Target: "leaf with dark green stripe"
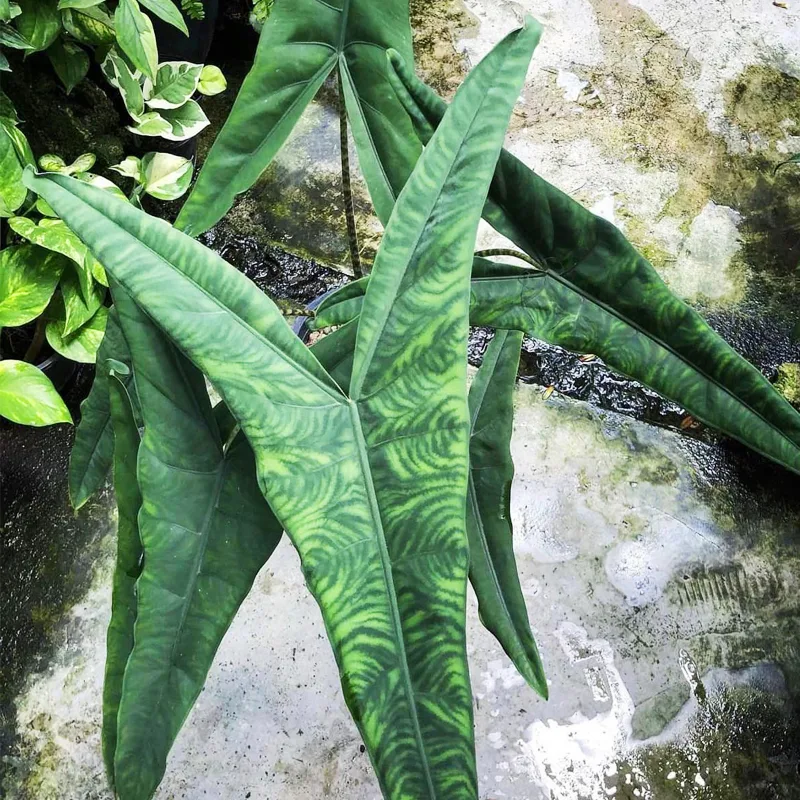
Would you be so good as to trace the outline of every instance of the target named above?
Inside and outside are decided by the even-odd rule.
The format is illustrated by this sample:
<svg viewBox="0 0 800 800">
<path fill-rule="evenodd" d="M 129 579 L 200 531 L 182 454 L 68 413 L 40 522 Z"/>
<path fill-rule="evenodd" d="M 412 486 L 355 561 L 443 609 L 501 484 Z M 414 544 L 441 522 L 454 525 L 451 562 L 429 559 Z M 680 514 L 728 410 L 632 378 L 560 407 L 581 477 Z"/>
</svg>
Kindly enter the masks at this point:
<svg viewBox="0 0 800 800">
<path fill-rule="evenodd" d="M 513 548 L 513 530 L 510 511 L 510 498 L 514 469 L 510 449 L 513 421 L 513 390 L 516 379 L 522 340 L 522 332 L 498 331 L 489 346 L 469 391 L 470 431 L 470 473 L 467 498 L 467 526 L 470 550 L 470 579 L 478 598 L 480 618 L 485 627 L 493 633 L 529 685 L 547 699 L 548 693 L 544 672 L 528 619 L 526 606 L 520 584 Z"/>
<path fill-rule="evenodd" d="M 81 420 L 78 426 L 70 457 L 68 476 L 70 500 L 74 509 L 78 510 L 103 484 L 112 464 L 114 443 L 113 429 L 110 414 L 108 378 L 107 370 L 98 368 L 90 393 L 81 405 Z M 97 354 L 97 362 L 100 366 L 112 359 L 130 366 L 130 355 L 119 325 L 116 310 L 112 308 L 109 313 L 104 337 Z M 120 374 L 117 379 L 127 383 L 131 378 Z M 132 401 L 137 402 L 134 393 Z"/>
<path fill-rule="evenodd" d="M 259 492 L 253 458 L 241 435 L 225 448 L 210 406 L 203 376 L 171 345 L 125 292 L 115 285 L 113 292 L 121 326 L 129 347 L 144 426 L 137 471 L 142 500 L 139 525 L 144 552 L 144 568 L 136 586 L 138 603 L 134 633 L 135 644 L 127 661 L 117 718 L 114 783 L 122 800 L 149 799 L 163 775 L 168 751 L 201 689 L 220 642 L 258 572 L 278 542 L 282 531 Z"/>
<path fill-rule="evenodd" d="M 295 0 L 289 3 L 277 3 L 264 26 L 253 66 L 244 82 L 229 117 L 212 146 L 195 185 L 178 218 L 176 226 L 195 236 L 208 229 L 228 211 L 236 195 L 250 188 L 277 153 L 305 109 L 329 75 L 337 66 L 342 80 L 348 114 L 359 155 L 360 163 L 379 217 L 386 223 L 395 199 L 419 156 L 420 148 L 407 117 L 387 82 L 386 48 L 392 47 L 412 59 L 411 34 L 408 18 L 408 0 L 384 0 L 380 4 L 367 0 Z"/>
<path fill-rule="evenodd" d="M 540 659 L 530 627 L 517 573 L 512 540 L 513 533 L 509 509 L 510 488 L 514 470 L 510 454 L 510 440 L 513 420 L 512 393 L 517 371 L 522 333 L 499 331 L 490 345 L 469 394 L 471 426 L 470 469 L 467 503 L 467 526 L 470 548 L 470 579 L 478 599 L 481 621 L 493 633 L 532 688 L 547 698 L 547 687 Z M 320 326 L 342 324 L 353 326 L 360 311 L 369 278 L 365 278 L 347 285 L 324 301 L 318 309 L 314 323 Z M 476 258 L 472 276 L 487 267 Z M 472 323 L 480 310 L 473 305 L 470 312 Z M 502 266 L 514 274 L 515 268 Z"/>
<path fill-rule="evenodd" d="M 506 308 L 515 296 L 504 291 L 523 292 L 528 300 L 518 305 L 526 319 L 532 315 L 524 307 L 529 303 L 536 307 L 536 317 L 522 327 L 531 334 L 571 349 L 583 348 L 602 357 L 613 368 L 644 383 L 687 409 L 692 415 L 794 471 L 800 471 L 800 415 L 774 389 L 759 371 L 731 348 L 695 311 L 671 293 L 649 262 L 637 252 L 614 225 L 599 218 L 542 179 L 508 152 L 502 151 L 484 212 L 485 219 L 548 270 L 546 282 L 535 276 L 482 288 L 482 297 L 497 299 L 502 286 L 501 305 Z M 391 61 L 396 71 L 392 80 L 423 142 L 429 138 L 448 106 L 410 71 L 396 55 Z M 562 317 L 562 304 L 571 308 L 572 323 Z"/>
<path fill-rule="evenodd" d="M 325 336 L 312 345 L 310 349 L 332 378 L 345 394 L 349 393 L 349 388 L 353 362 L 357 329 L 357 323 L 350 322 Z"/>
<path fill-rule="evenodd" d="M 197 242 L 126 204 L 60 175 L 27 179 L 93 250 L 117 281 L 210 379 L 240 423 L 256 455 L 261 487 L 299 552 L 308 584 L 319 603 L 340 669 L 345 697 L 365 741 L 386 797 L 458 799 L 477 797 L 472 724 L 472 707 L 465 648 L 465 592 L 468 564 L 465 511 L 468 458 L 468 419 L 465 391 L 470 266 L 478 220 L 507 121 L 524 79 L 535 36 L 529 27 L 505 39 L 470 75 L 401 194 L 379 250 L 358 328 L 349 398 L 290 331 L 277 308 L 251 282 Z"/>
<path fill-rule="evenodd" d="M 106 660 L 103 693 L 102 751 L 108 777 L 114 784 L 114 755 L 116 747 L 118 710 L 121 698 L 125 667 L 134 645 L 134 626 L 137 606 L 135 585 L 142 568 L 143 553 L 138 526 L 138 516 L 142 500 L 137 480 L 136 468 L 140 437 L 129 389 L 131 375 L 128 365 L 113 359 L 98 363 L 98 374 L 105 374 L 113 433 L 114 487 L 118 512 L 117 549 L 112 592 L 112 613 L 106 637 Z"/>
</svg>

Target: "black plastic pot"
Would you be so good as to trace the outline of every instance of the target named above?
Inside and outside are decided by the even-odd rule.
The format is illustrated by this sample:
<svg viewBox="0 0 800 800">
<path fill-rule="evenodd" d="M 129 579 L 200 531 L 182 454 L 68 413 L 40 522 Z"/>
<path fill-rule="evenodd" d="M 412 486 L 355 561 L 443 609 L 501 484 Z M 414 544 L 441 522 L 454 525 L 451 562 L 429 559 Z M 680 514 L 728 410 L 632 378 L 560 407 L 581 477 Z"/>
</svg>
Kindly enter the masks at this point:
<svg viewBox="0 0 800 800">
<path fill-rule="evenodd" d="M 45 373 L 59 392 L 65 388 L 76 373 L 77 367 L 76 362 L 70 360 L 57 353 L 53 353 L 36 365 L 41 370 Z"/>
</svg>

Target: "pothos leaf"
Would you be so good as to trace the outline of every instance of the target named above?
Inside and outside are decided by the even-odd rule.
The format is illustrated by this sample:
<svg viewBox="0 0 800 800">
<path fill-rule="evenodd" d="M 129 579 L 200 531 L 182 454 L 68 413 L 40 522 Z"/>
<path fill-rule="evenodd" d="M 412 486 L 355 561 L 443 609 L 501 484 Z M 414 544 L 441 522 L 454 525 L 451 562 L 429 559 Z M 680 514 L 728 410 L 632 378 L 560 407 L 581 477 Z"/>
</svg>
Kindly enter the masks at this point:
<svg viewBox="0 0 800 800">
<path fill-rule="evenodd" d="M 25 0 L 21 5 L 21 13 L 16 20 L 15 24 L 19 32 L 35 51 L 45 50 L 51 46 L 58 36 L 61 30 L 61 20 L 57 8 L 57 0 Z"/>
<path fill-rule="evenodd" d="M 33 320 L 42 313 L 47 306 L 57 286 L 65 267 L 70 263 L 63 257 L 33 245 L 26 245 L 7 247 L 0 251 L 0 328 L 22 325 Z"/>
<path fill-rule="evenodd" d="M 183 195 L 188 188 L 191 182 L 193 167 L 191 160 L 173 154 L 152 152 L 144 155 L 141 162 L 142 174 L 142 184 L 145 192 L 155 198 L 168 201 L 176 199 Z"/>
<path fill-rule="evenodd" d="M 188 100 L 181 106 L 177 108 L 146 112 L 142 114 L 135 126 L 129 126 L 129 130 L 144 136 L 158 136 L 173 141 L 182 141 L 197 135 L 203 129 L 209 125 L 209 121 L 197 102 L 193 100 Z"/>
<path fill-rule="evenodd" d="M 225 90 L 227 86 L 227 82 L 225 77 L 220 68 L 210 64 L 203 66 L 197 88 L 200 93 L 207 96 L 217 95 Z"/>
<path fill-rule="evenodd" d="M 169 61 L 159 64 L 152 91 L 145 99 L 146 105 L 153 109 L 176 109 L 186 103 L 197 89 L 203 65 L 180 61 Z"/>
<path fill-rule="evenodd" d="M 6 359 L 0 361 L 0 415 L 14 422 L 37 427 L 72 421 L 70 413 L 49 378 L 35 366 L 26 362 Z"/>
<path fill-rule="evenodd" d="M 95 363 L 97 351 L 103 339 L 108 313 L 108 308 L 100 306 L 90 318 L 67 336 L 66 329 L 66 321 L 62 319 L 54 319 L 49 321 L 46 327 L 46 338 L 52 348 L 61 355 L 71 360 L 82 363 Z"/>
<path fill-rule="evenodd" d="M 148 17 L 142 13 L 137 0 L 119 0 L 114 16 L 114 23 L 117 41 L 121 49 L 130 59 L 133 65 L 151 80 L 155 80 L 158 58 L 156 41 L 152 23 Z"/>
<path fill-rule="evenodd" d="M 28 191 L 22 182 L 22 174 L 24 162 L 20 155 L 17 143 L 14 136 L 15 126 L 0 124 L 0 217 L 10 217 L 25 201 Z"/>
<path fill-rule="evenodd" d="M 141 4 L 157 17 L 171 25 L 183 33 L 188 36 L 189 32 L 181 12 L 172 0 L 140 0 Z"/>
<path fill-rule="evenodd" d="M 85 77 L 89 69 L 89 58 L 87 54 L 77 43 L 59 38 L 47 49 L 47 54 L 55 71 L 68 93 Z"/>
<path fill-rule="evenodd" d="M 67 8 L 62 11 L 62 21 L 65 29 L 80 42 L 91 45 L 100 47 L 112 45 L 115 41 L 114 19 L 103 6 L 99 4 L 93 7 L 88 6 Z"/>
</svg>

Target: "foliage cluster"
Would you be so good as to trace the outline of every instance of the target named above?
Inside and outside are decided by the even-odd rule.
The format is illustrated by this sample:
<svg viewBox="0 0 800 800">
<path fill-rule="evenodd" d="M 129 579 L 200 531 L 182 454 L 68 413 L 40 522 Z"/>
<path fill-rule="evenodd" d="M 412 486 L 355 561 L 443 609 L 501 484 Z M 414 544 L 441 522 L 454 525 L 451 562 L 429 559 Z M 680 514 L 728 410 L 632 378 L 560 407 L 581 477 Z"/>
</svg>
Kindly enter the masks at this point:
<svg viewBox="0 0 800 800">
<path fill-rule="evenodd" d="M 0 90 L 0 217 L 8 220 L 0 260 L 0 329 L 22 328 L 6 333 L 6 348 L 18 349 L 0 361 L 0 415 L 22 424 L 43 425 L 71 421 L 71 415 L 47 375 L 38 366 L 45 342 L 58 355 L 76 362 L 94 363 L 108 315 L 105 271 L 47 204 L 31 195 L 21 181 L 24 167 L 36 163 L 12 101 Z M 153 25 L 136 0 L 121 0 L 116 5 L 90 0 L 28 0 L 20 4 L 6 2 L 0 4 L 0 44 L 31 54 L 45 52 L 68 94 L 89 72 L 91 59 L 97 60 L 111 86 L 118 89 L 135 124 L 129 127 L 139 135 L 177 141 L 189 139 L 209 124 L 193 94 L 215 95 L 226 88 L 225 78 L 216 66 L 174 61 L 159 63 Z M 111 169 L 134 181 L 129 200 L 139 205 L 143 195 L 171 201 L 185 194 L 194 169 L 191 160 L 165 152 L 148 152 L 141 158 L 129 156 Z M 38 161 L 44 171 L 70 175 L 125 197 L 112 181 L 91 172 L 96 156 L 86 152 L 68 166 L 59 155 L 45 154 Z M 148 0 L 141 4 L 151 13 L 189 35 L 184 18 L 172 0 Z M 0 53 L 0 70 L 10 70 L 10 63 Z"/>
</svg>

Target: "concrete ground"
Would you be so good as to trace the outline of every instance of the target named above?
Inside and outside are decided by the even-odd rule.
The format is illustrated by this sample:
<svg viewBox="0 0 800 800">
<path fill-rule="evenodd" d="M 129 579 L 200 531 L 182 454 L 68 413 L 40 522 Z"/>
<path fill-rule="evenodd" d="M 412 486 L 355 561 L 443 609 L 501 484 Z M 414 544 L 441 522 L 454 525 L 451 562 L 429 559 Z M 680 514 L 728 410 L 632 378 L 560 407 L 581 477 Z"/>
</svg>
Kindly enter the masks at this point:
<svg viewBox="0 0 800 800">
<path fill-rule="evenodd" d="M 622 797 L 751 799 L 800 796 L 795 696 L 798 689 L 797 633 L 800 626 L 798 523 L 800 508 L 780 470 L 758 464 L 775 486 L 741 484 L 743 452 L 700 442 L 556 395 L 545 400 L 536 386 L 518 387 L 514 451 L 517 471 L 512 500 L 522 583 L 550 681 L 551 699 L 545 703 L 535 696 L 478 621 L 472 597 L 469 610 L 470 662 L 474 690 L 481 798 L 526 800 Z M 285 539 L 259 577 L 222 645 L 205 688 L 175 746 L 158 798 L 378 798 L 378 790 L 341 696 L 337 672 L 316 605 L 305 588 L 296 555 Z M 17 703 L 22 742 L 17 786 L 11 785 L 8 797 L 71 800 L 107 797 L 100 753 L 100 705 L 113 533 L 96 542 L 97 572 L 89 592 L 66 615 L 51 662 L 30 676 Z"/>
<path fill-rule="evenodd" d="M 526 379 L 518 388 L 514 450 L 517 472 L 512 499 L 519 564 L 530 615 L 549 675 L 551 698 L 547 704 L 534 696 L 478 621 L 472 597 L 468 621 L 482 800 L 597 800 L 610 797 L 661 800 L 768 800 L 800 797 L 800 652 L 800 502 L 796 478 L 727 442 L 682 433 L 670 416 L 625 399 L 635 386 L 610 387 L 601 367 L 577 365 L 528 347 Z M 777 163 L 800 149 L 800 6 L 761 0 L 712 0 L 688 5 L 680 0 L 413 0 L 420 71 L 440 92 L 452 94 L 468 68 L 529 12 L 546 27 L 508 137 L 508 147 L 547 178 L 623 228 L 678 293 L 701 309 L 732 342 L 771 377 L 780 364 L 800 360 L 788 333 L 798 318 L 796 267 L 800 259 L 800 180 L 791 167 L 772 174 Z M 220 649 L 205 689 L 176 744 L 157 798 L 372 799 L 379 793 L 345 706 L 318 610 L 304 586 L 295 554 L 285 541 L 265 568 Z M 96 564 L 90 587 L 53 620 L 48 655 L 30 666 L 15 696 L 17 743 L 6 752 L 6 796 L 18 800 L 107 798 L 99 747 L 104 637 L 109 611 L 113 520 L 109 496 L 76 523 L 84 526 L 83 554 Z M 347 268 L 338 197 L 338 134 L 324 94 L 264 179 L 238 205 L 210 243 L 225 243 L 225 255 L 246 269 L 262 244 L 273 243 Z M 361 201 L 360 229 L 367 254 L 380 233 Z M 225 95 L 211 99 L 210 113 L 224 114 Z M 545 401 L 539 387 L 549 383 L 557 390 Z M 484 229 L 481 246 L 501 243 Z"/>
</svg>

